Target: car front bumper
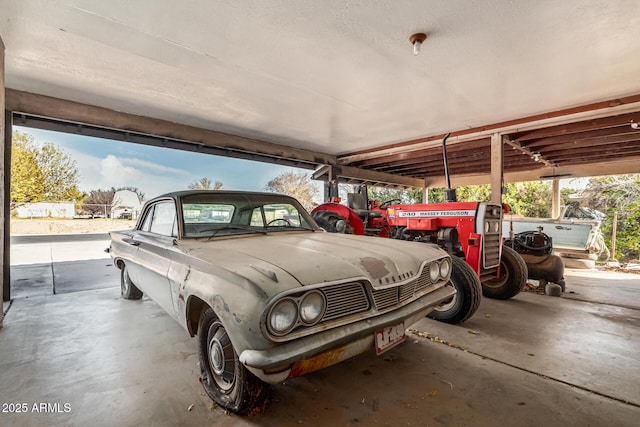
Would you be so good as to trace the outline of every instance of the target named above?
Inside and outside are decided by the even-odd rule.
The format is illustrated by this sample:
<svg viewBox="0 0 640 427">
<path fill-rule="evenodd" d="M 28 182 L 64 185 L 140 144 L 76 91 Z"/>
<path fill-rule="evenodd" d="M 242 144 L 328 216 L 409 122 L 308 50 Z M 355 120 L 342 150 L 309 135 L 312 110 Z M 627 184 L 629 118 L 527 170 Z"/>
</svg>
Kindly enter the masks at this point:
<svg viewBox="0 0 640 427">
<path fill-rule="evenodd" d="M 405 327 L 409 327 L 424 317 L 442 302 L 455 295 L 455 289 L 451 286 L 444 286 L 394 311 L 341 327 L 333 329 L 285 343 L 276 347 L 265 350 L 243 350 L 238 358 L 252 373 L 265 382 L 274 384 L 285 380 L 303 375 L 335 364 L 374 348 L 374 335 L 376 331 L 382 328 L 404 322 Z"/>
</svg>

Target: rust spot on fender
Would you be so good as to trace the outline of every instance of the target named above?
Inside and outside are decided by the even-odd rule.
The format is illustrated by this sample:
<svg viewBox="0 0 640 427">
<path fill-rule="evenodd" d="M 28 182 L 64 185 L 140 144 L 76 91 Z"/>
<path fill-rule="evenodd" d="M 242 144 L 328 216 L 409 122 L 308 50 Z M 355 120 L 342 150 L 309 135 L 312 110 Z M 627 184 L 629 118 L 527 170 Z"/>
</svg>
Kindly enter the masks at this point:
<svg viewBox="0 0 640 427">
<path fill-rule="evenodd" d="M 385 263 L 381 260 L 376 258 L 370 257 L 364 257 L 366 258 L 361 258 L 360 263 L 366 271 L 370 274 L 373 279 L 379 279 L 386 276 L 390 273 L 387 269 Z"/>
<path fill-rule="evenodd" d="M 342 356 L 345 350 L 342 346 L 341 348 L 333 349 L 319 354 L 311 358 L 302 360 L 294 363 L 292 367 L 288 379 L 305 375 L 309 373 L 329 367 L 342 361 Z"/>
</svg>

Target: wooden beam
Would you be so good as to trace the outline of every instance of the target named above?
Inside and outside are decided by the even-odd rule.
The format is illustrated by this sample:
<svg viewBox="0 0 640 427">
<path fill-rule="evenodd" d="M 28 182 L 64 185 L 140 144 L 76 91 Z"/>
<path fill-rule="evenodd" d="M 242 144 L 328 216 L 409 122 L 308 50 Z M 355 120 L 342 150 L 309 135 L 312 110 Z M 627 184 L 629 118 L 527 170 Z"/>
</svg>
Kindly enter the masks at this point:
<svg viewBox="0 0 640 427">
<path fill-rule="evenodd" d="M 607 116 L 611 116 L 613 110 L 626 106 L 635 108 L 635 104 L 640 103 L 640 93 L 627 96 L 549 112 L 472 128 L 456 131 L 450 133 L 451 147 L 460 141 L 455 140 L 471 136 L 475 139 L 489 136 L 494 133 L 498 132 L 505 135 L 514 133 L 525 128 L 536 129 L 549 127 L 549 122 L 558 121 L 571 118 L 572 122 L 578 121 L 577 117 L 588 114 L 592 116 L 601 112 Z M 356 151 L 338 156 L 340 160 L 352 162 L 378 156 L 383 152 L 406 152 L 421 148 L 425 145 L 437 145 L 445 135 L 436 135 L 427 137 L 419 138 L 374 148 Z M 640 122 L 640 119 L 635 121 Z"/>
<path fill-rule="evenodd" d="M 518 171 L 504 173 L 504 182 L 519 182 L 549 180 L 552 176 L 565 175 L 567 179 L 576 178 L 582 178 L 602 176 L 639 173 L 640 157 L 608 162 L 603 162 L 596 164 L 573 165 L 569 166 L 552 168 L 543 167 L 533 170 L 529 168 Z M 473 185 L 490 184 L 491 176 L 487 173 L 471 173 L 455 175 L 455 186 L 459 187 L 464 186 Z M 429 178 L 429 188 L 444 188 L 446 184 L 443 177 L 435 176 Z M 545 176 L 549 176 L 549 178 L 540 178 Z"/>
<path fill-rule="evenodd" d="M 338 159 L 338 163 L 358 167 L 369 167 L 381 165 L 388 163 L 396 163 L 406 161 L 412 161 L 419 162 L 426 158 L 433 158 L 437 157 L 443 163 L 442 152 L 442 146 L 440 145 L 435 147 L 400 153 L 390 154 L 374 157 L 359 161 L 349 162 L 342 159 Z M 458 153 L 469 153 L 481 148 L 490 148 L 490 137 L 481 139 L 468 141 L 450 146 L 447 143 L 447 152 L 450 158 Z"/>
<path fill-rule="evenodd" d="M 575 132 L 559 135 L 550 136 L 526 141 L 526 146 L 531 148 L 535 147 L 553 145 L 564 143 L 569 143 L 602 138 L 617 137 L 625 135 L 630 135 L 637 134 L 638 130 L 632 129 L 630 125 L 626 124 L 624 126 L 608 127 L 599 129 Z"/>
<path fill-rule="evenodd" d="M 519 142 L 510 140 L 505 138 L 505 144 L 510 146 L 517 151 L 528 156 L 536 161 L 541 163 L 547 166 L 551 167 L 555 166 L 552 161 L 547 160 L 541 152 L 537 151 L 532 151 L 530 148 L 520 144 Z"/>
<path fill-rule="evenodd" d="M 64 122 L 114 130 L 126 131 L 143 136 L 151 136 L 198 144 L 209 147 L 238 152 L 259 154 L 266 158 L 287 159 L 313 165 L 328 164 L 336 164 L 335 156 L 265 141 L 195 127 L 153 118 L 134 115 L 96 106 L 6 88 L 6 108 L 13 112 L 53 119 Z"/>
<path fill-rule="evenodd" d="M 426 185 L 424 179 L 408 177 L 352 167 L 341 165 L 335 166 L 321 166 L 312 176 L 313 179 L 322 180 L 327 180 L 330 174 L 338 181 L 345 182 L 352 182 L 378 186 L 388 186 L 402 188 L 421 188 Z"/>
<path fill-rule="evenodd" d="M 566 135 L 581 132 L 586 132 L 604 128 L 611 128 L 623 126 L 630 126 L 631 120 L 640 121 L 640 111 L 636 112 L 616 115 L 588 120 L 578 121 L 561 125 L 553 126 L 517 133 L 511 135 L 516 141 L 526 141 L 543 138 Z"/>
</svg>

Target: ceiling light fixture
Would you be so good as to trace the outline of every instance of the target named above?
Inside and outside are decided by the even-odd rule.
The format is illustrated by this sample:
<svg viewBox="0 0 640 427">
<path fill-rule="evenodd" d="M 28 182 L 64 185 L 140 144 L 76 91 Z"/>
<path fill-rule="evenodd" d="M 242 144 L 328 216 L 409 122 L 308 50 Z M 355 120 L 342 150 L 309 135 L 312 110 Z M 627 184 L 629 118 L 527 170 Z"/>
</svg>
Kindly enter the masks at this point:
<svg viewBox="0 0 640 427">
<path fill-rule="evenodd" d="M 426 40 L 427 36 L 425 33 L 418 33 L 411 35 L 409 39 L 410 42 L 413 46 L 413 53 L 414 55 L 418 55 L 421 51 L 421 47 L 422 43 Z"/>
<path fill-rule="evenodd" d="M 636 129 L 636 130 L 640 128 L 640 127 L 639 123 L 635 122 L 632 119 L 631 122 L 631 128 Z"/>
</svg>

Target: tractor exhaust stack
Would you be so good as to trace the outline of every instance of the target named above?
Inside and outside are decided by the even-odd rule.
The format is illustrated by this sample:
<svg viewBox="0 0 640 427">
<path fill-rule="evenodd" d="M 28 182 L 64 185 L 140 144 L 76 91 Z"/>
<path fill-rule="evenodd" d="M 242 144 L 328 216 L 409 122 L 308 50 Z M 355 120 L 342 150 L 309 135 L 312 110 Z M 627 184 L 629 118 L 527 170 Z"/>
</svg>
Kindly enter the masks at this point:
<svg viewBox="0 0 640 427">
<path fill-rule="evenodd" d="M 444 202 L 456 202 L 457 200 L 456 189 L 451 187 L 451 183 L 449 170 L 448 165 L 448 160 L 446 148 L 446 142 L 451 133 L 447 133 L 444 137 L 442 143 L 443 149 L 444 169 L 447 187 L 447 188 L 444 192 Z"/>
</svg>

